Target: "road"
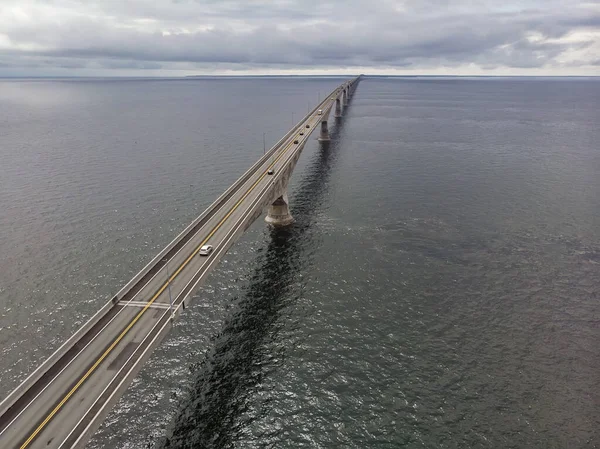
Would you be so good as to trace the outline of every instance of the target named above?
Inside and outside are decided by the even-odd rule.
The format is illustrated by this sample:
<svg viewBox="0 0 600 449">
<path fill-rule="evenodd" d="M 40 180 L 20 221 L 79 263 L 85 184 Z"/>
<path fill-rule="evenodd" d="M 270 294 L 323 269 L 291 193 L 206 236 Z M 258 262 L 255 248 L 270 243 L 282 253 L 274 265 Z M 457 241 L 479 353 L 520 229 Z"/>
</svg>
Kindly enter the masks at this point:
<svg viewBox="0 0 600 449">
<path fill-rule="evenodd" d="M 301 149 L 313 130 L 318 129 L 322 118 L 316 111 L 323 108 L 326 116 L 346 83 L 335 90 L 291 131 L 191 225 L 168 247 L 129 283 L 124 293 L 115 297 L 79 336 L 57 353 L 55 359 L 49 361 L 0 405 L 0 448 L 59 448 L 82 447 L 101 423 L 103 418 L 118 399 L 155 348 L 172 327 L 175 316 L 183 309 L 190 296 L 233 243 L 256 217 L 256 213 L 268 197 L 274 181 Z M 198 255 L 200 246 L 211 244 L 215 250 L 208 256 Z M 275 175 L 267 174 L 271 168 Z"/>
</svg>

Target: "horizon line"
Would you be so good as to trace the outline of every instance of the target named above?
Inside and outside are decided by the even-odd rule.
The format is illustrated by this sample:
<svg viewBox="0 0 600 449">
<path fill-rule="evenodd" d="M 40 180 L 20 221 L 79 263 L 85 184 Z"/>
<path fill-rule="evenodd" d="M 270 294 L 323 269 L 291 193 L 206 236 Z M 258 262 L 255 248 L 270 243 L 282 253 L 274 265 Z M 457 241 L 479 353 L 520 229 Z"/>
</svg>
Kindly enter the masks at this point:
<svg viewBox="0 0 600 449">
<path fill-rule="evenodd" d="M 167 75 L 163 76 L 159 75 L 148 76 L 140 75 L 0 75 L 0 79 L 52 78 L 152 78 L 156 79 L 183 78 L 257 78 L 287 78 L 291 77 L 302 78 L 321 78 L 325 77 L 329 78 L 362 77 L 414 78 L 418 77 L 439 78 L 546 78 L 600 78 L 600 75 L 483 75 L 425 74 L 351 74 L 245 74 L 241 75 L 229 74 L 216 74 L 208 75 L 205 74 L 201 75 Z"/>
</svg>

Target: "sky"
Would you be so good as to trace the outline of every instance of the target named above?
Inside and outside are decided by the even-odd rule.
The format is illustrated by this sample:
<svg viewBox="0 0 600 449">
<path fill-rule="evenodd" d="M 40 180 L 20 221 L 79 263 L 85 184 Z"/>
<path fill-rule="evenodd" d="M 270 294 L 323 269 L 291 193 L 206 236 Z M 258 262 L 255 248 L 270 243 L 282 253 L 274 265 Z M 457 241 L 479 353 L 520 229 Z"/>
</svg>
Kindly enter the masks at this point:
<svg viewBox="0 0 600 449">
<path fill-rule="evenodd" d="M 298 74 L 302 75 L 367 74 L 407 75 L 600 75 L 600 0 L 203 0 L 0 0 L 0 76 L 156 76 Z"/>
</svg>

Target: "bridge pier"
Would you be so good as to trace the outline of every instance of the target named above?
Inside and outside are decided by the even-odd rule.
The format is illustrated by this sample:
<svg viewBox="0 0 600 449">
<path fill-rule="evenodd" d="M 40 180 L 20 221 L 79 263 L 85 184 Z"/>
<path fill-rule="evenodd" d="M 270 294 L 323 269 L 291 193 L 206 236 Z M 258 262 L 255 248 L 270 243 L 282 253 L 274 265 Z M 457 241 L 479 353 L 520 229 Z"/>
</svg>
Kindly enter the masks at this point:
<svg viewBox="0 0 600 449">
<path fill-rule="evenodd" d="M 347 90 L 345 88 L 343 91 L 343 107 L 348 106 Z"/>
<path fill-rule="evenodd" d="M 336 102 L 335 113 L 334 117 L 337 118 L 343 117 L 342 116 L 342 112 L 340 99 L 338 98 L 336 98 Z"/>
<path fill-rule="evenodd" d="M 321 129 L 320 134 L 318 138 L 319 141 L 330 141 L 330 137 L 328 131 L 328 129 L 327 120 L 323 120 L 321 123 Z"/>
<path fill-rule="evenodd" d="M 295 221 L 289 211 L 289 203 L 287 193 L 285 193 L 277 198 L 273 204 L 269 208 L 265 221 L 271 225 L 280 227 L 283 226 L 287 226 Z"/>
</svg>

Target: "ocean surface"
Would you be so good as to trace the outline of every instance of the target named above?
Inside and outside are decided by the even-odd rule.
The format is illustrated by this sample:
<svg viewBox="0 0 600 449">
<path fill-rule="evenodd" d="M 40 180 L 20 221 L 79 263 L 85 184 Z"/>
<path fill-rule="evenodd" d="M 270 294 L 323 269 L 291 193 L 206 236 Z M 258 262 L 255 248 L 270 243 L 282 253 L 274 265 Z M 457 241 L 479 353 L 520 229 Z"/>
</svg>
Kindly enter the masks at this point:
<svg viewBox="0 0 600 449">
<path fill-rule="evenodd" d="M 229 252 L 100 428 L 87 448 L 600 448 L 600 79 L 562 78 L 380 78 L 363 78 L 342 120 L 331 124 L 332 140 L 328 147 L 313 140 L 305 148 L 288 191 L 296 223 L 288 229 L 270 230 L 260 218 Z M 263 153 L 263 136 L 269 147 L 343 78 L 202 78 L 194 79 L 0 79 L 0 401 Z"/>
</svg>

